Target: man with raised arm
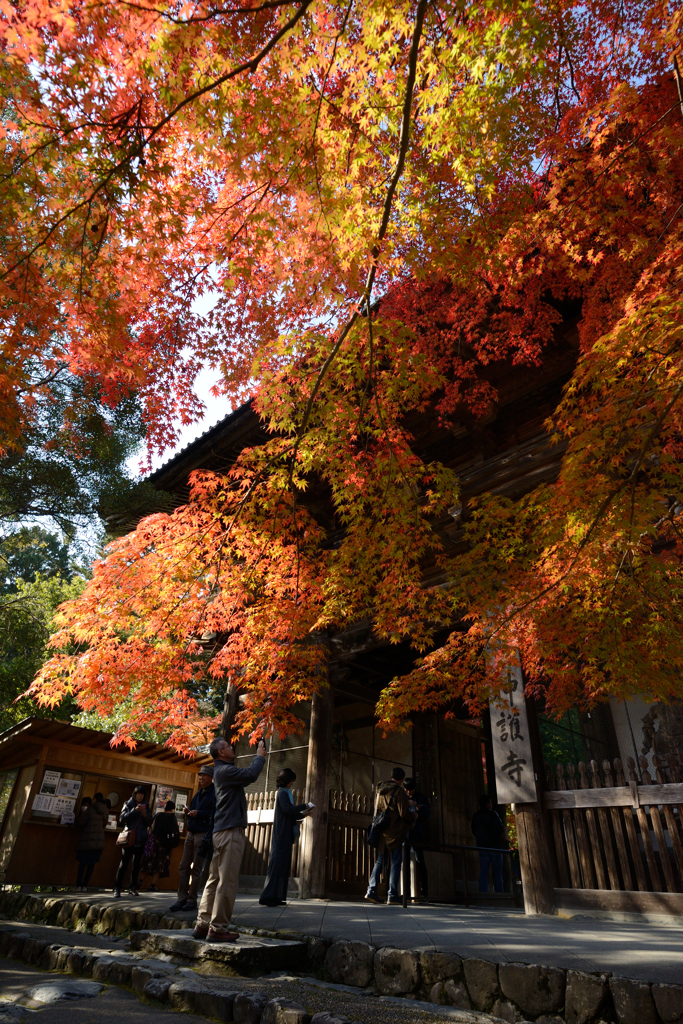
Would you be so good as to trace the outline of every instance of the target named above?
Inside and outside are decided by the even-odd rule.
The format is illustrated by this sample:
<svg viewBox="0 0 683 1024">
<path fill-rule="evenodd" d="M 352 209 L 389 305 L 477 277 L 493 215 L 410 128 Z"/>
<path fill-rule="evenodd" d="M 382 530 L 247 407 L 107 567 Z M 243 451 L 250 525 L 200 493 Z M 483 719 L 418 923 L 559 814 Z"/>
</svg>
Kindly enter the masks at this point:
<svg viewBox="0 0 683 1024">
<path fill-rule="evenodd" d="M 237 768 L 234 763 L 235 755 L 232 746 L 224 737 L 218 737 L 211 742 L 209 750 L 214 760 L 214 783 L 216 794 L 216 803 L 212 836 L 213 852 L 209 874 L 200 905 L 193 937 L 214 942 L 236 941 L 239 933 L 231 931 L 231 919 L 238 886 L 239 870 L 245 845 L 245 830 L 247 826 L 247 808 L 244 787 L 257 779 L 264 767 L 266 749 L 263 741 L 259 741 L 256 756 L 247 768 Z"/>
</svg>

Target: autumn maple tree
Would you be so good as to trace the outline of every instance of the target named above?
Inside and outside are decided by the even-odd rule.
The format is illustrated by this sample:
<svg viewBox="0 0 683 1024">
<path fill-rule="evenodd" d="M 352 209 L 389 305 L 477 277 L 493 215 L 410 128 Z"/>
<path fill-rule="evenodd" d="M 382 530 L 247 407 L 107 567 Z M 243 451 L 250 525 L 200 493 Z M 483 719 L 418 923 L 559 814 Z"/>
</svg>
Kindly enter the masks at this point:
<svg viewBox="0 0 683 1024">
<path fill-rule="evenodd" d="M 2 428 L 9 447 L 31 413 L 31 392 L 21 374 L 26 361 L 66 359 L 72 372 L 96 375 L 111 401 L 132 385 L 144 403 L 149 445 L 160 449 L 174 441 L 173 422 L 200 414 L 192 383 L 202 364 L 220 371 L 219 390 L 235 403 L 250 397 L 271 433 L 266 444 L 243 454 L 228 473 L 195 473 L 189 502 L 171 514 L 151 516 L 111 546 L 82 595 L 64 607 L 53 656 L 35 682 L 33 694 L 49 704 L 72 692 L 85 709 L 106 712 L 135 695 L 134 709 L 119 738 L 128 739 L 142 723 L 160 726 L 181 750 L 205 727 L 195 701 L 204 684 L 238 679 L 248 699 L 238 723 L 243 732 L 297 729 L 296 708 L 321 684 L 327 632 L 370 618 L 379 637 L 411 640 L 422 660 L 383 692 L 378 713 L 387 726 L 460 695 L 475 705 L 496 686 L 519 651 L 529 682 L 556 708 L 640 690 L 665 699 L 681 692 L 681 497 L 683 101 L 676 52 L 683 26 L 681 10 L 666 2 L 381 2 L 377 0 L 267 0 L 253 3 L 0 0 L 2 16 Z M 466 509 L 464 554 L 449 556 L 437 523 L 458 500 L 458 479 L 439 464 L 424 465 L 412 449 L 405 414 L 417 410 L 449 422 L 462 414 L 489 415 L 498 397 L 483 370 L 496 360 L 537 368 L 570 322 L 576 336 L 576 369 L 548 430 L 566 449 L 559 478 L 515 503 L 484 495 Z M 436 565 L 446 586 L 424 586 L 424 565 Z M 434 649 L 436 627 L 451 634 Z"/>
</svg>

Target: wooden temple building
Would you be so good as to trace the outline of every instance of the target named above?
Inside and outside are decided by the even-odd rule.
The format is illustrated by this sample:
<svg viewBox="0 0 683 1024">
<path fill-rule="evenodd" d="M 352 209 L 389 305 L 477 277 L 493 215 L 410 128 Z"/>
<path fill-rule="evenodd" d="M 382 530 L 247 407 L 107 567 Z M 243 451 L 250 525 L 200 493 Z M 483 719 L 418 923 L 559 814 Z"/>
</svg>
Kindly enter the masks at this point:
<svg viewBox="0 0 683 1024">
<path fill-rule="evenodd" d="M 364 838 L 374 788 L 398 764 L 415 777 L 432 804 L 429 838 L 430 899 L 459 899 L 476 888 L 477 856 L 457 857 L 457 847 L 474 845 L 470 822 L 482 793 L 488 792 L 504 816 L 512 805 L 525 905 L 528 913 L 611 911 L 683 914 L 683 773 L 683 717 L 682 709 L 637 701 L 607 703 L 590 713 L 573 712 L 557 723 L 544 715 L 542 706 L 525 706 L 531 786 L 522 803 L 496 760 L 491 714 L 472 721 L 462 707 L 449 719 L 431 712 L 415 716 L 410 732 L 382 737 L 375 727 L 374 708 L 382 687 L 412 666 L 413 655 L 407 645 L 389 645 L 376 639 L 369 621 L 331 637 L 328 687 L 314 700 L 302 735 L 271 743 L 266 769 L 250 795 L 252 827 L 243 872 L 251 878 L 265 872 L 269 814 L 276 773 L 285 763 L 297 772 L 297 784 L 317 806 L 313 827 L 306 825 L 293 867 L 303 895 L 362 895 L 372 860 Z M 557 478 L 564 446 L 550 443 L 544 424 L 553 413 L 574 368 L 578 349 L 575 330 L 569 324 L 538 368 L 493 364 L 485 370 L 498 395 L 497 405 L 486 420 L 467 416 L 448 427 L 417 413 L 408 424 L 417 454 L 426 462 L 438 460 L 458 473 L 463 507 L 472 495 L 490 492 L 517 499 L 541 483 Z M 267 435 L 249 403 L 234 411 L 163 465 L 150 479 L 153 486 L 182 502 L 188 494 L 188 475 L 193 469 L 227 470 L 243 448 L 263 444 Z M 462 544 L 461 507 L 435 526 L 453 552 Z M 660 810 L 637 806 L 639 789 L 649 784 L 659 786 Z M 238 750 L 239 760 L 253 756 L 247 747 Z M 557 775 L 558 761 L 566 766 L 563 777 Z"/>
<path fill-rule="evenodd" d="M 376 784 L 388 778 L 395 764 L 414 776 L 431 805 L 429 844 L 430 900 L 476 899 L 477 855 L 459 850 L 475 846 L 470 821 L 485 791 L 512 825 L 510 838 L 518 843 L 521 883 L 526 913 L 625 912 L 683 915 L 683 730 L 681 709 L 638 701 L 606 703 L 589 714 L 575 711 L 556 723 L 545 716 L 542 706 L 523 704 L 526 774 L 524 788 L 504 769 L 496 711 L 473 720 L 457 705 L 449 719 L 431 712 L 415 715 L 411 731 L 382 737 L 375 727 L 374 709 L 381 689 L 412 666 L 413 653 L 406 644 L 390 645 L 377 640 L 368 621 L 331 637 L 328 684 L 303 714 L 302 734 L 271 742 L 265 772 L 249 790 L 249 835 L 242 868 L 244 885 L 257 887 L 265 873 L 271 829 L 275 775 L 285 764 L 297 771 L 297 785 L 317 807 L 305 825 L 292 867 L 302 896 L 362 896 L 373 858 L 364 838 Z M 576 362 L 577 340 L 570 328 L 536 369 L 495 363 L 485 370 L 499 395 L 497 405 L 486 420 L 465 417 L 447 427 L 421 415 L 406 424 L 423 461 L 437 460 L 455 470 L 461 482 L 463 507 L 476 494 L 491 492 L 516 499 L 558 474 L 564 447 L 550 444 L 543 424 L 553 413 Z M 267 436 L 251 405 L 246 403 L 179 452 L 149 478 L 153 486 L 179 504 L 187 498 L 189 472 L 199 469 L 225 471 L 245 448 L 262 444 Z M 463 543 L 459 507 L 436 526 L 453 552 Z M 237 745 L 238 764 L 252 758 L 252 749 Z M 128 530 L 131 522 L 109 523 L 112 530 Z"/>
</svg>

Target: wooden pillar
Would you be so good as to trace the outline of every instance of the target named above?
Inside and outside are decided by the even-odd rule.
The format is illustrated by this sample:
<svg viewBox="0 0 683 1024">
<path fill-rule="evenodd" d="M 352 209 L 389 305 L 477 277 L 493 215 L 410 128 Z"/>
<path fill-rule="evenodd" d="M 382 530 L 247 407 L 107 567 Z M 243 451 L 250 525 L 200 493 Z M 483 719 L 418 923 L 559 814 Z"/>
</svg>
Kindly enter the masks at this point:
<svg viewBox="0 0 683 1024">
<path fill-rule="evenodd" d="M 302 898 L 322 898 L 325 894 L 327 850 L 327 833 L 329 790 L 329 773 L 331 760 L 334 695 L 333 687 L 326 683 L 312 699 L 307 770 L 306 800 L 315 803 L 314 810 L 304 823 L 300 864 L 300 894 Z"/>
<path fill-rule="evenodd" d="M 538 802 L 514 804 L 525 909 L 526 915 L 552 914 L 554 910 L 554 888 L 557 883 L 555 862 L 548 835 L 548 816 L 543 807 L 543 795 L 545 784 L 540 737 L 536 709 L 532 700 L 527 700 L 527 707 L 529 730 L 538 797 Z"/>
<path fill-rule="evenodd" d="M 526 915 L 552 914 L 554 910 L 554 871 L 546 831 L 543 811 L 540 803 L 513 804 L 516 823 L 525 911 Z"/>
</svg>

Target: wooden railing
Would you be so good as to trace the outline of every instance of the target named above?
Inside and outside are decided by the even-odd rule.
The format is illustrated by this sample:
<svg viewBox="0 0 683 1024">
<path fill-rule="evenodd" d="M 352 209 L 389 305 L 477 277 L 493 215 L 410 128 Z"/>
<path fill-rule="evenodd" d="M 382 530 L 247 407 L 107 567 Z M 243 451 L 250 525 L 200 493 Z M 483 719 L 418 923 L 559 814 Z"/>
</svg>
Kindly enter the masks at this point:
<svg viewBox="0 0 683 1024">
<path fill-rule="evenodd" d="M 668 769 L 656 755 L 653 759 L 656 781 L 652 779 L 647 759 L 639 757 L 640 773 L 633 758 L 628 758 L 625 771 L 621 761 L 584 764 L 561 766 L 547 769 L 547 788 L 543 803 L 550 814 L 560 883 L 563 888 L 651 892 L 683 893 L 683 786 L 676 768 Z"/>
</svg>

